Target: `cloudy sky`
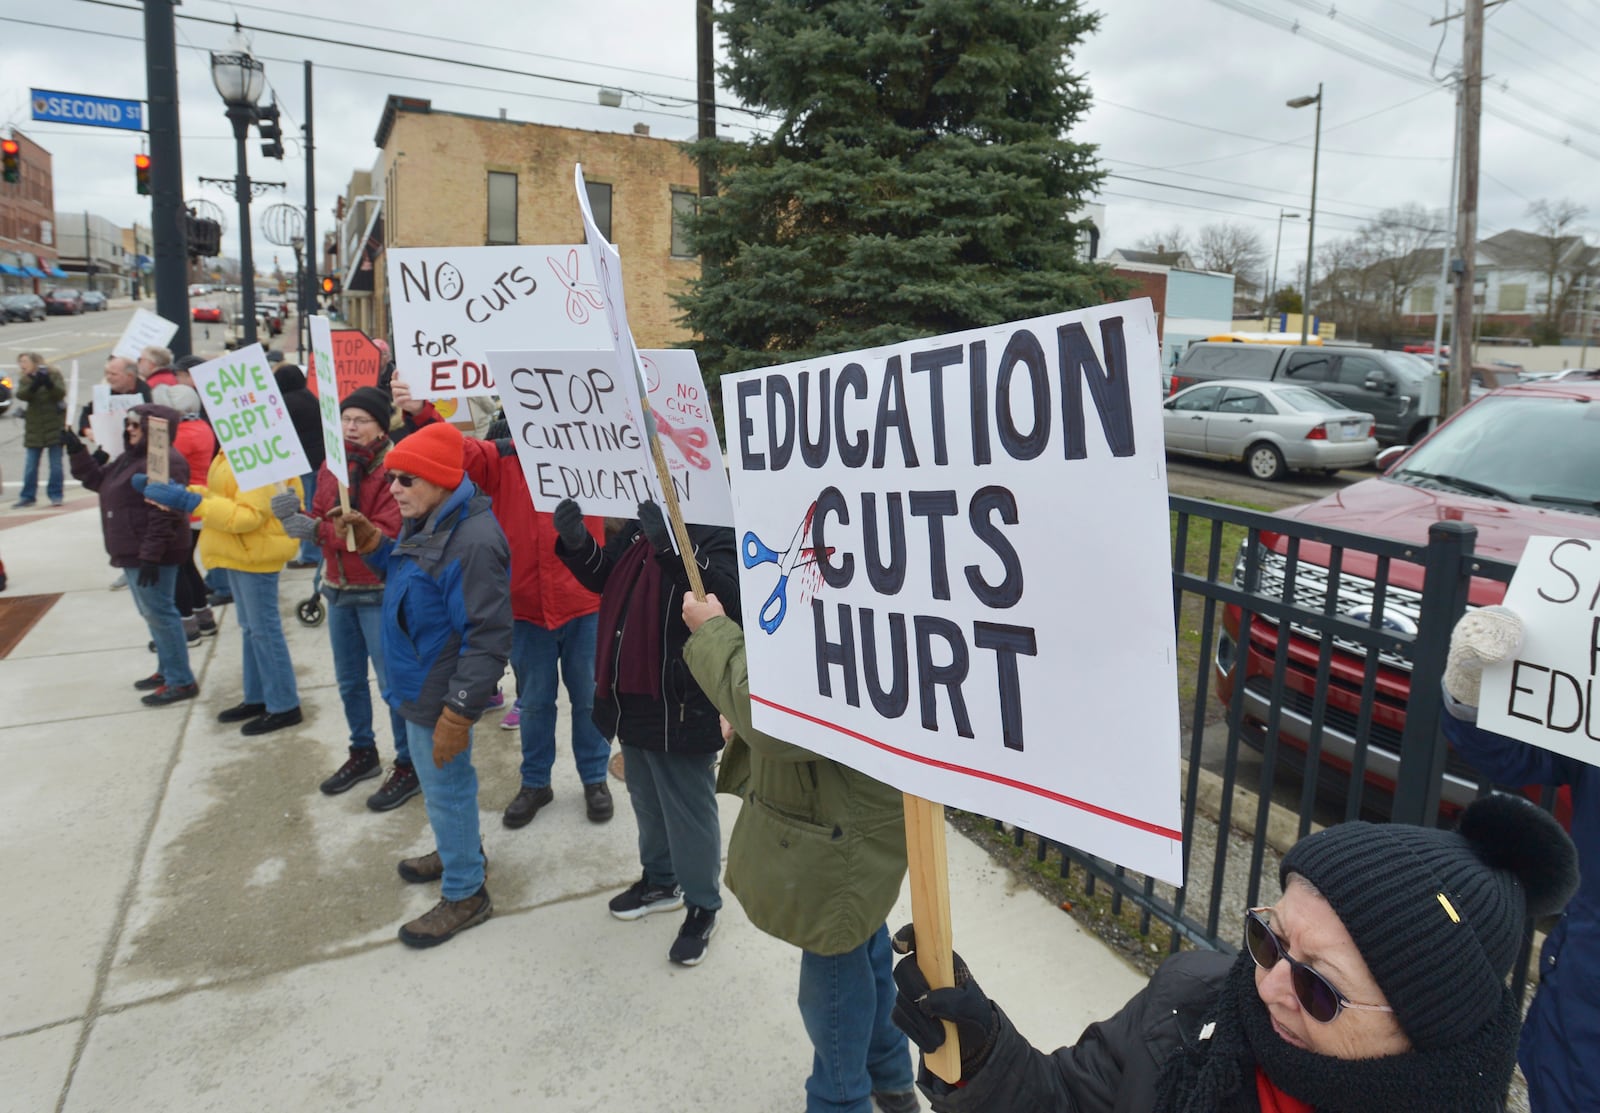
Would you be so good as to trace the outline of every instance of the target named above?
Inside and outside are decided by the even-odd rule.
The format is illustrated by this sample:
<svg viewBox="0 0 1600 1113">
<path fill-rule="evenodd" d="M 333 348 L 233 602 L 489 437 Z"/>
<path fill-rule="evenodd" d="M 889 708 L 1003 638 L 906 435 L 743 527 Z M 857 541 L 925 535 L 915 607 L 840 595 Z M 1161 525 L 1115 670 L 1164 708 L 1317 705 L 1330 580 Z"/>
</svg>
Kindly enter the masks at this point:
<svg viewBox="0 0 1600 1113">
<path fill-rule="evenodd" d="M 1093 87 L 1095 106 L 1076 137 L 1098 144 L 1110 177 L 1105 184 L 1109 250 L 1176 227 L 1237 219 L 1272 239 L 1280 210 L 1305 213 L 1308 201 L 1314 109 L 1290 110 L 1284 101 L 1325 87 L 1317 241 L 1352 230 L 1384 207 L 1414 202 L 1441 209 L 1448 202 L 1454 97 L 1429 75 L 1447 76 L 1460 58 L 1460 20 L 1432 28 L 1445 0 L 1340 0 L 1276 0 L 1102 0 L 1102 24 L 1073 59 Z M 632 0 L 345 0 L 337 5 L 291 0 L 270 4 L 187 0 L 179 15 L 245 23 L 285 112 L 285 133 L 296 138 L 305 113 L 301 59 L 316 64 L 318 215 L 322 228 L 352 169 L 369 167 L 383 99 L 390 92 L 427 97 L 440 109 L 623 132 L 642 121 L 658 136 L 686 138 L 694 134 L 692 4 Z M 1600 212 L 1592 185 L 1600 165 L 1599 7 L 1590 0 L 1507 0 L 1488 21 L 1480 221 L 1484 234 L 1524 225 L 1531 200 L 1569 197 Z M 27 130 L 55 154 L 57 210 L 93 212 L 125 224 L 149 219 L 148 200 L 134 193 L 132 161 L 140 139 L 133 133 L 29 123 L 29 86 L 143 99 L 142 15 L 135 0 L 0 0 L 0 121 Z M 231 210 L 226 244 L 236 243 L 231 199 L 196 178 L 233 175 L 232 137 L 210 78 L 206 52 L 226 46 L 228 27 L 180 17 L 178 34 L 186 190 Z M 288 201 L 304 200 L 304 161 L 295 143 L 282 163 L 263 161 L 251 142 L 252 175 L 289 182 Z M 1304 221 L 1288 221 L 1282 258 L 1286 274 L 1304 251 Z M 724 109 L 719 130 L 737 134 L 762 121 Z M 623 108 L 596 105 L 599 84 L 626 90 Z M 425 55 L 413 58 L 361 50 L 359 43 Z M 273 248 L 258 241 L 257 265 L 270 267 Z"/>
</svg>

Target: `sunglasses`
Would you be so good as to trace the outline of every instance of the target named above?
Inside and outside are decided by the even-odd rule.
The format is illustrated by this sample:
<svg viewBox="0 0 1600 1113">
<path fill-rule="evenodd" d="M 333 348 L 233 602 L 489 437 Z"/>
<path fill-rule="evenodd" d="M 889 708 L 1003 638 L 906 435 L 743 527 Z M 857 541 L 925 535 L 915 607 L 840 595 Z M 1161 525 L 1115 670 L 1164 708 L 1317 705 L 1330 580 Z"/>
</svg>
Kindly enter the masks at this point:
<svg viewBox="0 0 1600 1113">
<path fill-rule="evenodd" d="M 1270 910 L 1264 907 L 1247 910 L 1245 921 L 1245 944 L 1254 962 L 1264 971 L 1272 970 L 1281 959 L 1289 964 L 1293 988 L 1302 1007 L 1312 1019 L 1322 1023 L 1331 1023 L 1344 1008 L 1380 1012 L 1394 1012 L 1391 1006 L 1361 1004 L 1350 1001 L 1319 972 L 1289 955 L 1285 946 L 1271 929 L 1265 916 Z"/>
<path fill-rule="evenodd" d="M 412 475 L 396 472 L 389 472 L 389 478 L 391 483 L 397 483 L 403 487 L 409 489 L 417 481 L 418 477 Z"/>
</svg>

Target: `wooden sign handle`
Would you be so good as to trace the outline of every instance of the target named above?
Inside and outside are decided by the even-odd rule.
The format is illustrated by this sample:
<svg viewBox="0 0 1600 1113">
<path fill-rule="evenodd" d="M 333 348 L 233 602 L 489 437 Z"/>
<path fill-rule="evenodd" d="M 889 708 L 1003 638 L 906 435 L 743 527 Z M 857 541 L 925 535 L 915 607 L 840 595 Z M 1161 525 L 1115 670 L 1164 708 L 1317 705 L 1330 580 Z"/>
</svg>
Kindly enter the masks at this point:
<svg viewBox="0 0 1600 1113">
<path fill-rule="evenodd" d="M 953 939 L 950 916 L 944 805 L 906 793 L 904 799 L 909 879 L 918 966 L 931 988 L 954 987 Z M 961 1058 L 957 1029 L 953 1023 L 944 1021 L 945 1043 L 934 1052 L 923 1055 L 927 1069 L 948 1083 L 957 1083 L 961 1077 Z"/>
<path fill-rule="evenodd" d="M 348 515 L 351 511 L 348 487 L 344 482 L 338 482 L 338 501 L 343 514 Z M 352 553 L 357 552 L 357 547 L 353 532 L 347 529 L 345 535 L 347 550 Z"/>
</svg>

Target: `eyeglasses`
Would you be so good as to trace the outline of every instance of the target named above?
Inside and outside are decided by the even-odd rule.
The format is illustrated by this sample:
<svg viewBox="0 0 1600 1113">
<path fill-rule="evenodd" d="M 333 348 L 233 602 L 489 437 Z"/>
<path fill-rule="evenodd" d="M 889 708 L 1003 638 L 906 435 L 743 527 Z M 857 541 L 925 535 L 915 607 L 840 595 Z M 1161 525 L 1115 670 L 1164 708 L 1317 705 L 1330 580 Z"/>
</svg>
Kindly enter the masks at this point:
<svg viewBox="0 0 1600 1113">
<path fill-rule="evenodd" d="M 1391 1006 L 1361 1004 L 1350 1001 L 1319 972 L 1289 955 L 1285 946 L 1271 929 L 1265 916 L 1271 910 L 1264 907 L 1247 910 L 1245 920 L 1245 944 L 1254 962 L 1263 970 L 1271 970 L 1281 959 L 1289 963 L 1293 988 L 1302 1007 L 1313 1020 L 1330 1024 L 1344 1008 L 1381 1012 L 1394 1012 Z"/>
<path fill-rule="evenodd" d="M 409 489 L 417 481 L 418 477 L 412 475 L 396 472 L 389 472 L 389 478 L 391 483 L 397 483 L 403 487 Z"/>
</svg>

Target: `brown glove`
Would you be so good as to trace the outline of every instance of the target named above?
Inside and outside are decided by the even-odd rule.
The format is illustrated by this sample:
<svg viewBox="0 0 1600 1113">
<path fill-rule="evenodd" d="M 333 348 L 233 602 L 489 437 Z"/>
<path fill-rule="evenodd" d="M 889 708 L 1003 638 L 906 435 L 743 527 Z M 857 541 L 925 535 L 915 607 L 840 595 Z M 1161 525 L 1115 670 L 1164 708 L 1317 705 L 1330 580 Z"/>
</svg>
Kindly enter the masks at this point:
<svg viewBox="0 0 1600 1113">
<path fill-rule="evenodd" d="M 469 733 L 473 723 L 447 706 L 442 709 L 434 729 L 432 744 L 433 761 L 437 769 L 442 768 L 466 749 L 470 741 Z"/>
<path fill-rule="evenodd" d="M 336 507 L 328 512 L 327 517 L 340 529 L 342 534 L 347 537 L 353 536 L 355 541 L 355 551 L 363 555 L 372 553 L 380 544 L 383 536 L 380 530 L 359 512 L 354 510 L 346 512 Z"/>
</svg>

